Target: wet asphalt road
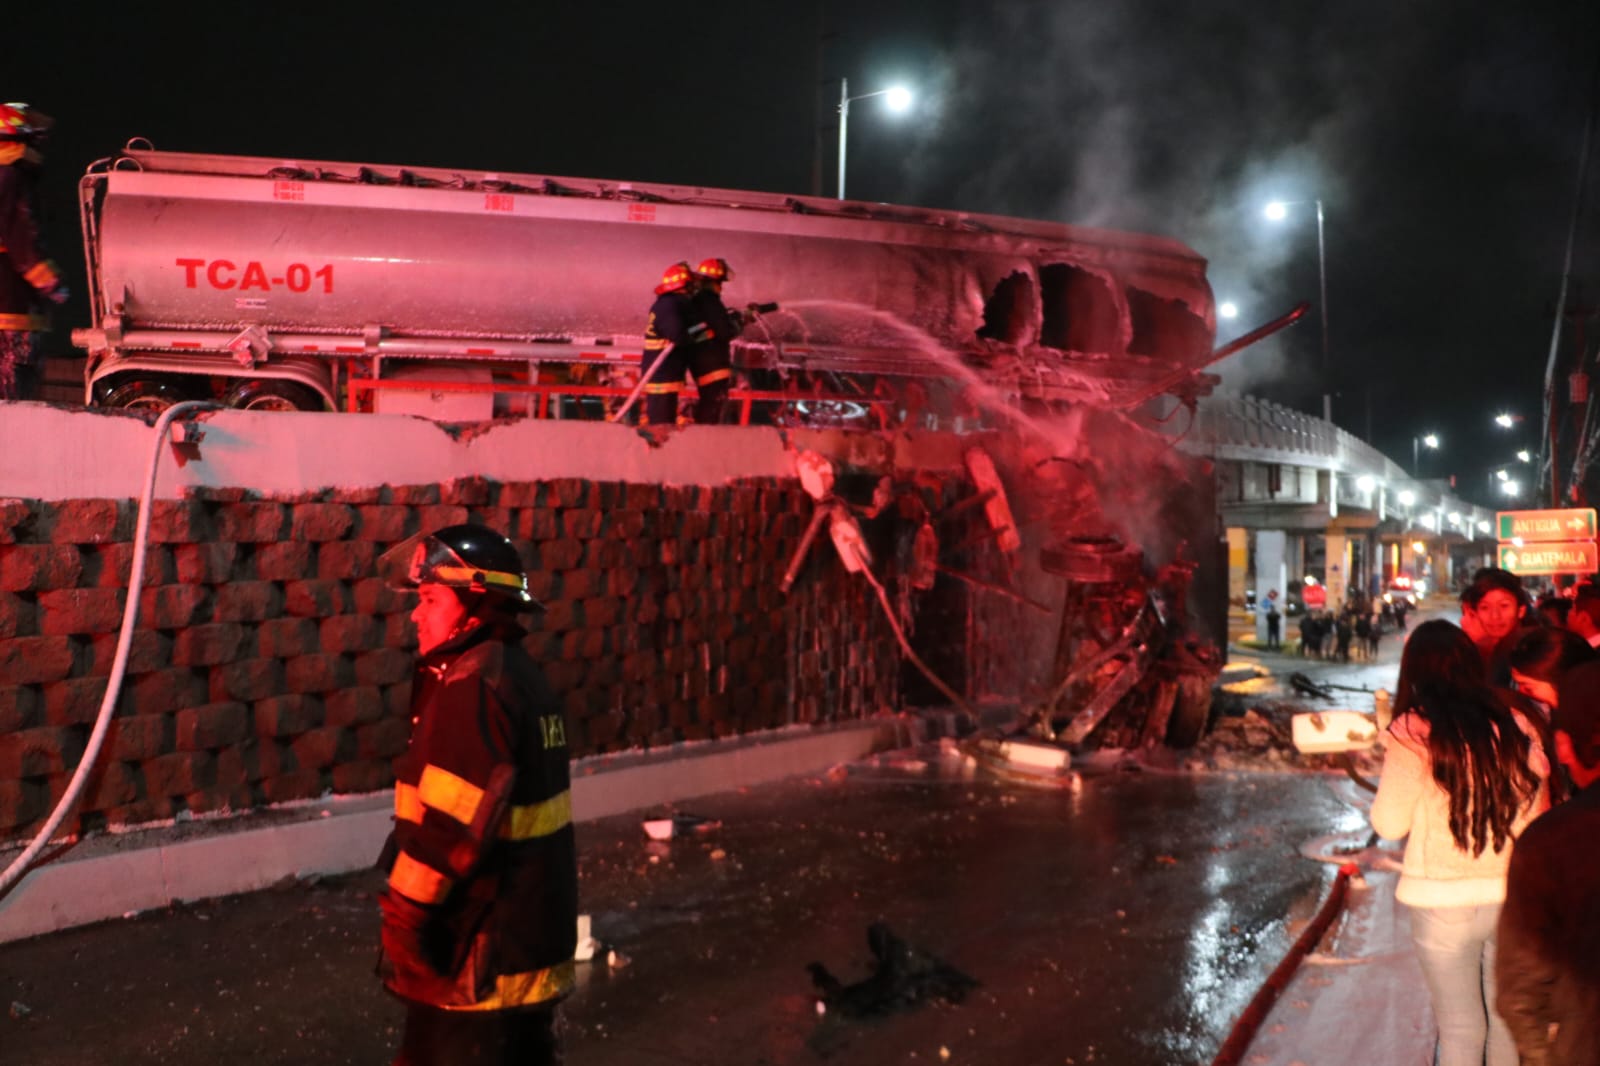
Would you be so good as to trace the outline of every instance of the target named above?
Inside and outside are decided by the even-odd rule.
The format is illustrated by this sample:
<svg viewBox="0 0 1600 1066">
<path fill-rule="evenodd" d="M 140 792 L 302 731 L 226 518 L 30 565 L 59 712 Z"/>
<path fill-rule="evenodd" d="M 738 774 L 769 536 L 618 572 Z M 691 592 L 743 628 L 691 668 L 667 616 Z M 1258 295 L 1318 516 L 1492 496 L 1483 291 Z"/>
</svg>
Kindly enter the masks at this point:
<svg viewBox="0 0 1600 1066">
<path fill-rule="evenodd" d="M 971 777 L 934 757 L 927 766 L 875 765 L 698 802 L 691 810 L 722 820 L 719 829 L 659 844 L 647 841 L 633 816 L 580 825 L 583 905 L 619 962 L 586 965 L 584 985 L 564 1009 L 568 1061 L 576 1066 L 919 1062 L 1173 1066 L 1210 1061 L 1234 1019 L 1322 899 L 1333 871 L 1296 853 L 1307 838 L 1363 825 L 1324 775 L 1117 773 L 1086 775 L 1077 790 L 1042 790 Z M 387 1063 L 398 1040 L 401 1010 L 374 981 L 377 878 L 367 875 L 253 894 L 0 946 L 0 1053 L 3 1066 Z M 869 972 L 864 929 L 876 919 L 982 982 L 960 1006 L 932 1005 L 869 1023 L 818 1017 L 805 965 L 819 960 L 848 982 Z"/>
</svg>

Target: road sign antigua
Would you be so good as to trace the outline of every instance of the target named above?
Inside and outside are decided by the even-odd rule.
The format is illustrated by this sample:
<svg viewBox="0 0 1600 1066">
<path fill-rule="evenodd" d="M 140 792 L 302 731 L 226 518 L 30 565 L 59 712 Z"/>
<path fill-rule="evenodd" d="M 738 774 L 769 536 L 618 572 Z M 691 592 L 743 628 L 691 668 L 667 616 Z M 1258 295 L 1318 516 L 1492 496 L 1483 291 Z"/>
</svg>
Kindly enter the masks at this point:
<svg viewBox="0 0 1600 1066">
<path fill-rule="evenodd" d="M 1526 542 L 1572 541 L 1596 538 L 1596 510 L 1591 508 L 1575 508 L 1498 512 L 1498 536 L 1501 541 L 1519 540 Z"/>
</svg>

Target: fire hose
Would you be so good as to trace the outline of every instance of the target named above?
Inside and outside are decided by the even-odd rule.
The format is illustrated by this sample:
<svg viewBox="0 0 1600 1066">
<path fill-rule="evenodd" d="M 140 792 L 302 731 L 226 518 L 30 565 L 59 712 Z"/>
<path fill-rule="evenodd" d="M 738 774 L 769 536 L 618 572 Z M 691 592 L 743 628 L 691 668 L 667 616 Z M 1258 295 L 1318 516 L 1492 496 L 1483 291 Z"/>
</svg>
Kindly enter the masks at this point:
<svg viewBox="0 0 1600 1066">
<path fill-rule="evenodd" d="M 625 417 L 656 372 L 664 363 L 672 351 L 674 346 L 669 342 L 642 375 L 632 391 L 618 410 L 611 415 L 609 421 L 619 422 Z"/>
<path fill-rule="evenodd" d="M 1266 980 L 1236 1021 L 1227 1039 L 1212 1062 L 1212 1066 L 1237 1066 L 1278 998 L 1287 986 L 1305 957 L 1320 940 L 1334 920 L 1344 909 L 1348 896 L 1350 879 L 1360 871 L 1356 863 L 1344 863 L 1339 868 L 1333 885 L 1317 914 Z"/>
<path fill-rule="evenodd" d="M 172 405 L 162 412 L 155 424 L 155 436 L 146 482 L 140 498 L 127 596 L 112 668 L 96 720 L 79 763 L 63 795 L 31 843 L 0 875 L 0 894 L 4 893 L 23 875 L 74 806 L 97 759 L 120 693 L 137 618 L 144 571 L 151 505 L 164 441 L 174 421 L 181 415 L 200 409 L 214 409 L 222 406 L 208 401 L 186 401 Z"/>
</svg>

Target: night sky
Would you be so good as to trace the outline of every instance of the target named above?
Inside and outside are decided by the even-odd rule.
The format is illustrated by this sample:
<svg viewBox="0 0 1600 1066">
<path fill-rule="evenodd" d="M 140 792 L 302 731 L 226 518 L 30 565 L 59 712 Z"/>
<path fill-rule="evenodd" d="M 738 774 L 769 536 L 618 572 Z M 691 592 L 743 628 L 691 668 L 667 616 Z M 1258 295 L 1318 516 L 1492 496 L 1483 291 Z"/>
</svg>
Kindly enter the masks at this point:
<svg viewBox="0 0 1600 1066">
<path fill-rule="evenodd" d="M 1296 206 L 1281 224 L 1261 216 L 1269 199 L 1323 201 L 1334 419 L 1409 466 L 1413 433 L 1439 432 L 1444 449 L 1424 458 L 1424 475 L 1456 474 L 1463 495 L 1483 495 L 1488 467 L 1537 442 L 1540 398 L 1600 41 L 1600 4 L 1590 0 L 1379 0 L 1315 4 L 1233 0 L 1191 5 L 1153 0 L 739 4 L 383 5 L 329 1 L 314 18 L 283 4 L 33 5 L 8 34 L 2 91 L 56 116 L 46 186 L 47 234 L 78 295 L 59 318 L 64 327 L 88 325 L 74 184 L 86 165 L 137 135 L 174 150 L 482 169 L 793 192 L 833 192 L 838 76 L 847 75 L 853 95 L 903 82 L 919 94 L 912 113 L 892 117 L 870 99 L 852 105 L 848 173 L 851 197 L 1165 233 L 1209 258 L 1214 291 L 1242 308 L 1218 333 L 1222 341 L 1318 295 L 1315 209 Z M 1314 314 L 1288 333 L 1219 366 L 1231 384 L 1320 413 L 1320 329 Z M 1591 170 L 1574 263 L 1576 303 L 1600 303 L 1600 162 Z M 1502 409 L 1525 417 L 1510 433 L 1490 421 Z M 1569 332 L 1561 340 L 1563 372 L 1577 355 Z"/>
</svg>

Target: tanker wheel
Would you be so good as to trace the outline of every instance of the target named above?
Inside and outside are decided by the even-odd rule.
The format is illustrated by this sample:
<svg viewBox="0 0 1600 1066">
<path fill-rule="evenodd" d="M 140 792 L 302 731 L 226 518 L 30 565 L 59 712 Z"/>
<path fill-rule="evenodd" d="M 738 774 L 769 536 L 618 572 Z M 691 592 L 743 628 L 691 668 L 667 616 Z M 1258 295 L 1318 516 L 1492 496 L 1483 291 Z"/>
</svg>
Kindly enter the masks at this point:
<svg viewBox="0 0 1600 1066">
<path fill-rule="evenodd" d="M 222 401 L 229 407 L 247 410 L 270 411 L 321 411 L 326 409 L 322 397 L 310 387 L 291 381 L 268 379 L 242 381 L 231 388 Z"/>
<path fill-rule="evenodd" d="M 177 403 L 195 398 L 191 391 L 172 381 L 154 378 L 134 378 L 119 383 L 106 394 L 102 405 L 106 407 L 156 411 L 163 411 Z"/>
<path fill-rule="evenodd" d="M 1193 747 L 1203 736 L 1210 720 L 1212 708 L 1212 678 L 1205 674 L 1183 673 L 1180 677 L 1173 708 L 1167 727 L 1165 742 L 1169 747 L 1183 749 Z"/>
</svg>

